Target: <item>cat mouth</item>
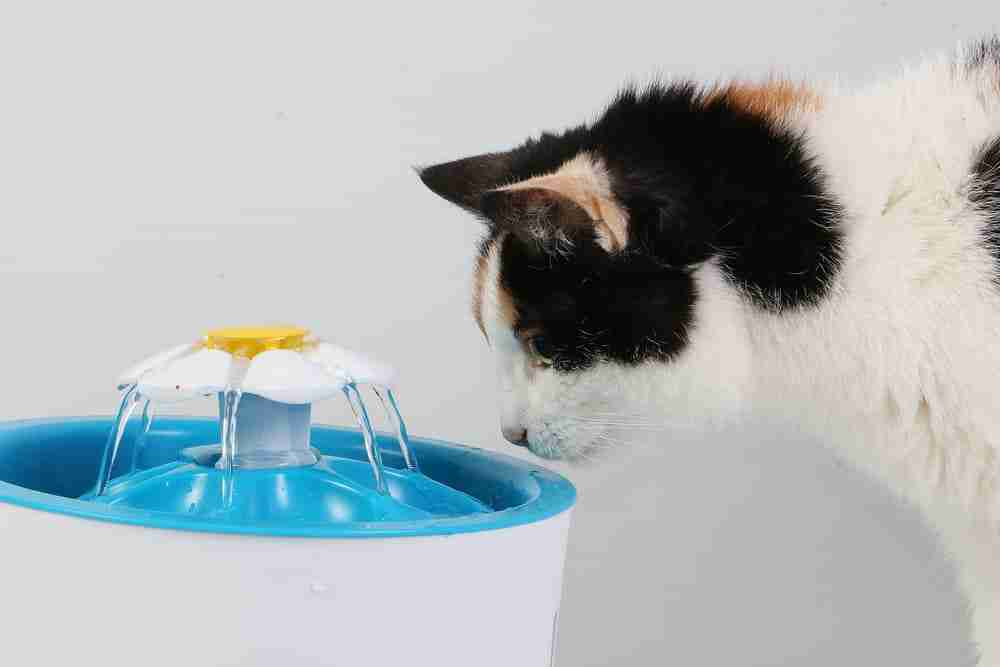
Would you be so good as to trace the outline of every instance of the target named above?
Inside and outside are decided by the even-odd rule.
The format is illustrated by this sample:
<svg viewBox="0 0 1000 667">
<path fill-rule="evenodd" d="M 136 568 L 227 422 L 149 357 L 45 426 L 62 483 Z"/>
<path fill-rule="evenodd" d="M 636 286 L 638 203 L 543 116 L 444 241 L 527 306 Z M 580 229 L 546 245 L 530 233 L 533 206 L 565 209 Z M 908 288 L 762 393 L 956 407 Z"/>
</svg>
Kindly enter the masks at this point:
<svg viewBox="0 0 1000 667">
<path fill-rule="evenodd" d="M 564 460 L 567 458 L 564 452 L 559 448 L 543 444 L 537 446 L 529 443 L 528 449 L 536 456 L 545 460 Z"/>
<path fill-rule="evenodd" d="M 563 419 L 547 423 L 536 431 L 529 430 L 527 446 L 528 450 L 541 459 L 549 461 L 558 461 L 577 466 L 587 466 L 600 463 L 613 456 L 623 446 L 629 444 L 630 440 L 617 432 L 615 427 L 610 427 L 605 424 L 598 425 L 576 419 Z"/>
<path fill-rule="evenodd" d="M 554 431 L 551 424 L 545 423 L 540 428 L 526 429 L 523 445 L 536 456 L 544 460 L 563 460 L 567 458 L 567 444 L 564 436 Z"/>
<path fill-rule="evenodd" d="M 586 439 L 576 435 L 568 434 L 564 436 L 554 436 L 535 438 L 530 436 L 527 447 L 534 455 L 544 460 L 553 461 L 561 461 L 569 463 L 581 462 L 589 459 L 588 453 L 593 446 Z"/>
</svg>

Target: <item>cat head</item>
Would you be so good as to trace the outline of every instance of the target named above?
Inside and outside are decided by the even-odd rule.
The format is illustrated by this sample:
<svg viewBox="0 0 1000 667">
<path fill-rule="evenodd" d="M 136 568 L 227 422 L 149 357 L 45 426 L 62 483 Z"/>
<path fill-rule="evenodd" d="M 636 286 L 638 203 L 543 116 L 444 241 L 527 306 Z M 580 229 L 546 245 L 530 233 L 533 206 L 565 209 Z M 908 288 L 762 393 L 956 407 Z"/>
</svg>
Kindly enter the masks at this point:
<svg viewBox="0 0 1000 667">
<path fill-rule="evenodd" d="M 727 95 L 709 95 L 686 85 L 624 92 L 596 123 L 557 134 L 545 134 L 509 151 L 474 156 L 421 169 L 420 178 L 434 192 L 478 217 L 487 226 L 474 278 L 472 312 L 497 357 L 501 394 L 502 430 L 506 439 L 547 458 L 585 459 L 629 436 L 621 434 L 654 418 L 673 425 L 733 412 L 743 401 L 750 362 L 743 313 L 747 300 L 774 311 L 816 299 L 827 283 L 822 252 L 835 253 L 836 232 L 824 233 L 817 173 L 792 134 L 781 131 L 772 118 Z M 779 248 L 761 242 L 764 235 L 785 233 L 792 218 L 816 220 L 818 224 L 791 234 L 806 244 L 798 257 L 779 257 Z"/>
</svg>

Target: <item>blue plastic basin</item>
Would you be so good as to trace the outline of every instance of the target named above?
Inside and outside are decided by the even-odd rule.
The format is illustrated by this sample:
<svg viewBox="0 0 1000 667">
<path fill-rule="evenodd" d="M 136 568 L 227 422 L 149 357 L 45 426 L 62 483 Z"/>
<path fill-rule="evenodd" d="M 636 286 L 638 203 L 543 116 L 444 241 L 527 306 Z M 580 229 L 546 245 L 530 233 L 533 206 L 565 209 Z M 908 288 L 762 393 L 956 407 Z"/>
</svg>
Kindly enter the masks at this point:
<svg viewBox="0 0 1000 667">
<path fill-rule="evenodd" d="M 411 440 L 423 473 L 430 479 L 470 495 L 492 511 L 442 518 L 422 518 L 405 520 L 320 522 L 314 521 L 248 522 L 98 503 L 78 499 L 92 489 L 112 420 L 105 418 L 68 418 L 30 420 L 0 423 L 0 502 L 88 519 L 190 531 L 309 537 L 392 537 L 438 535 L 495 530 L 541 521 L 571 508 L 575 501 L 575 489 L 566 478 L 526 461 L 496 453 L 439 441 L 417 438 Z M 139 469 L 149 469 L 177 461 L 185 448 L 219 441 L 218 421 L 211 419 L 162 417 L 157 419 L 138 464 Z M 366 462 L 361 433 L 352 429 L 318 426 L 312 429 L 312 446 L 325 455 Z M 380 436 L 386 466 L 401 469 L 405 467 L 392 438 Z M 131 439 L 126 433 L 114 477 L 132 462 Z"/>
</svg>

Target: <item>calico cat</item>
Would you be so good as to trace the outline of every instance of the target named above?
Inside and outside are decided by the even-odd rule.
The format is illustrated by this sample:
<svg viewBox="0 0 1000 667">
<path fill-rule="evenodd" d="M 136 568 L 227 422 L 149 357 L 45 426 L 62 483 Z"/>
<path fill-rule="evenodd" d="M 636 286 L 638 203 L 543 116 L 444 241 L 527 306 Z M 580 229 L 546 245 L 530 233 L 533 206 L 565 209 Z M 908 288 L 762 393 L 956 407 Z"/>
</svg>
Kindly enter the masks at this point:
<svg viewBox="0 0 1000 667">
<path fill-rule="evenodd" d="M 752 412 L 792 415 L 856 464 L 920 507 L 956 561 L 974 613 L 974 628 L 983 666 L 1000 667 L 1000 321 L 1000 38 L 989 38 L 907 70 L 894 79 L 851 92 L 779 80 L 702 86 L 684 80 L 624 90 L 595 122 L 559 133 L 545 134 L 507 152 L 481 155 L 418 170 L 428 188 L 480 218 L 487 228 L 473 282 L 474 315 L 501 365 L 502 431 L 508 440 L 546 458 L 583 459 L 614 440 L 609 432 L 628 423 L 614 415 L 659 413 L 666 422 L 726 423 Z"/>
</svg>

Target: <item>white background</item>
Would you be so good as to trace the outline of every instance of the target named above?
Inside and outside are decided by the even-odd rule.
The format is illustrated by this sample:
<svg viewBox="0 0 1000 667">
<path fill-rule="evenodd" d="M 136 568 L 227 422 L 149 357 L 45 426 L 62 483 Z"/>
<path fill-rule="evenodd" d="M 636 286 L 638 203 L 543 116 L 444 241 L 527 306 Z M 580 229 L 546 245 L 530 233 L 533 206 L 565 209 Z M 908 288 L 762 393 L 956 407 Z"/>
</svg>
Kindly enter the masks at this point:
<svg viewBox="0 0 1000 667">
<path fill-rule="evenodd" d="M 703 0 L 693 3 L 356 3 L 41 2 L 0 4 L 0 173 L 1 417 L 108 413 L 115 404 L 114 375 L 131 361 L 217 325 L 265 321 L 295 322 L 395 362 L 403 375 L 401 402 L 413 432 L 509 451 L 499 437 L 490 356 L 468 313 L 468 285 L 478 224 L 423 190 L 410 167 L 509 146 L 542 129 L 556 129 L 591 118 L 624 80 L 676 74 L 699 78 L 780 71 L 862 82 L 891 72 L 897 65 L 997 27 L 993 2 L 828 2 L 728 3 Z M 967 621 L 948 568 L 916 517 L 799 437 L 761 427 L 713 442 L 681 442 L 665 436 L 632 449 L 615 464 L 568 472 L 582 492 L 569 553 L 560 638 L 561 667 L 684 665 L 969 665 L 972 654 L 964 639 Z M 346 422 L 346 410 L 333 404 L 318 411 L 323 421 Z"/>
</svg>

